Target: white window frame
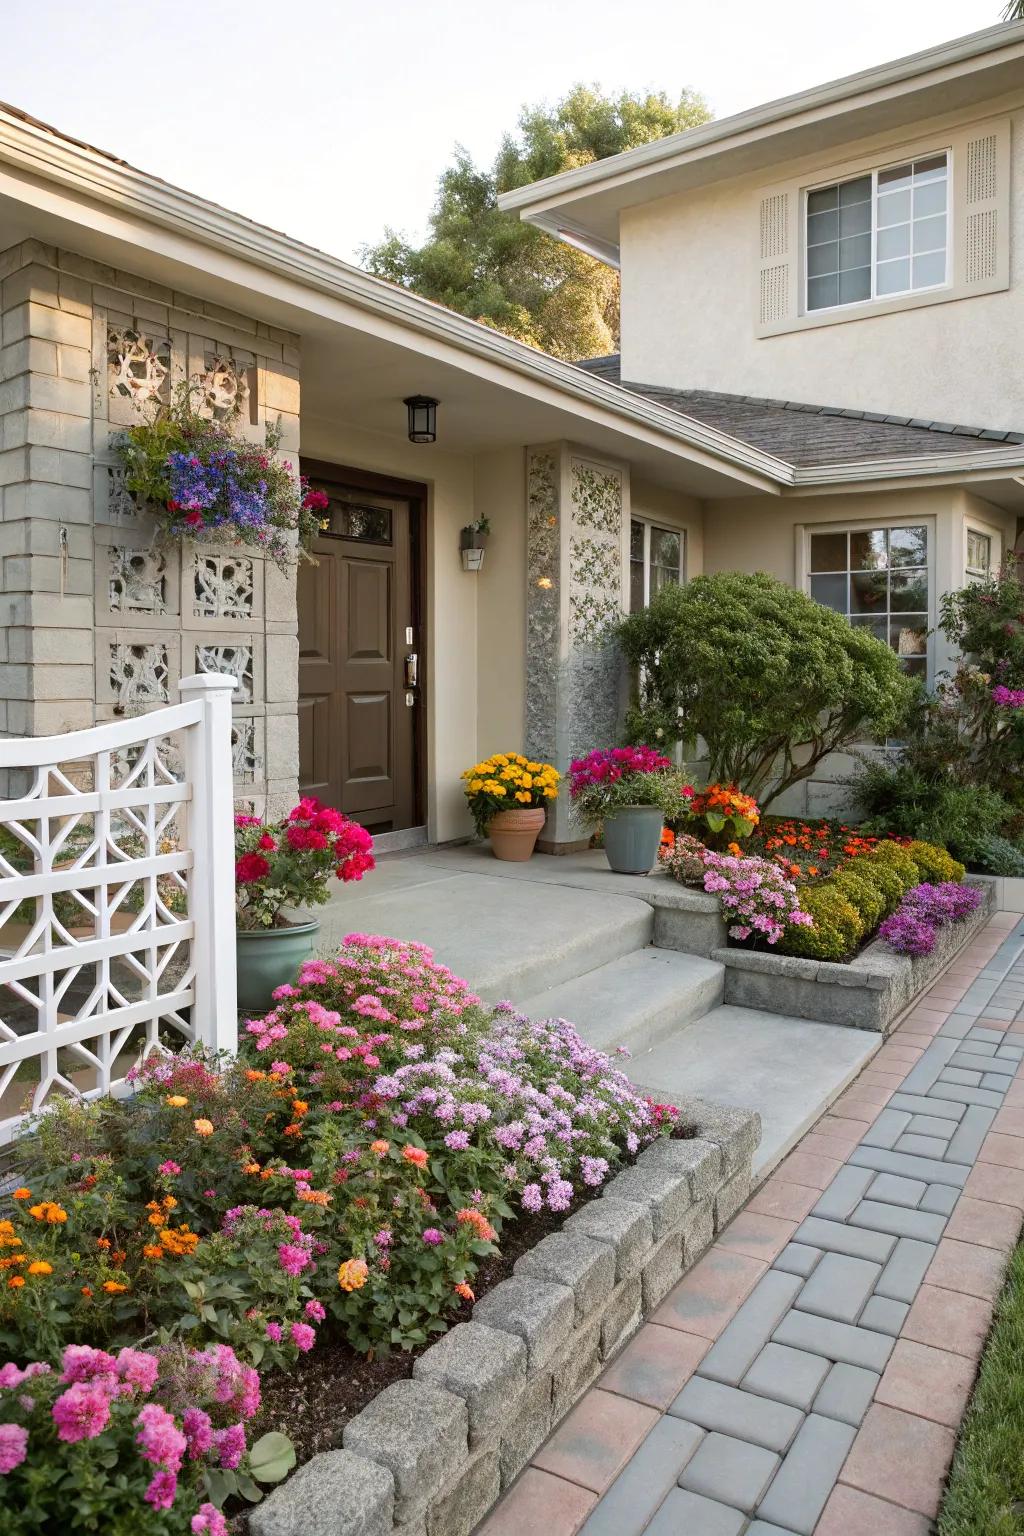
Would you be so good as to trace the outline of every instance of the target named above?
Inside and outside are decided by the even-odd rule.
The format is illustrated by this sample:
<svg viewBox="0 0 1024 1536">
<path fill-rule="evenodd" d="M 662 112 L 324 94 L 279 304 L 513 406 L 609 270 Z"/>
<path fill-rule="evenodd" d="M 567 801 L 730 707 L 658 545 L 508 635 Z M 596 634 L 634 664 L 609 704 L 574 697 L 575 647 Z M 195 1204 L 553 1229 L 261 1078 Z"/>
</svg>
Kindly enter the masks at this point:
<svg viewBox="0 0 1024 1536">
<path fill-rule="evenodd" d="M 685 585 L 688 550 L 687 531 L 685 527 L 672 524 L 666 520 L 630 513 L 630 535 L 628 561 L 629 575 L 627 594 L 630 600 L 630 612 L 632 593 L 632 523 L 642 525 L 644 532 L 643 555 L 643 609 L 650 605 L 650 593 L 651 561 L 650 555 L 651 537 L 652 528 L 679 535 L 680 544 L 679 585 Z"/>
<path fill-rule="evenodd" d="M 898 157 L 885 163 L 850 172 L 808 185 L 801 190 L 799 241 L 802 282 L 801 302 L 803 314 L 812 318 L 862 310 L 867 306 L 926 295 L 934 295 L 952 287 L 955 268 L 953 243 L 954 233 L 954 153 L 951 145 Z M 911 288 L 878 294 L 877 289 L 877 216 L 878 176 L 888 170 L 941 155 L 946 155 L 946 182 L 947 190 L 945 272 L 942 282 L 918 288 Z M 808 246 L 807 241 L 808 201 L 812 193 L 861 179 L 868 174 L 871 178 L 871 246 L 870 269 L 871 292 L 867 298 L 847 303 L 811 308 L 809 302 Z"/>
<path fill-rule="evenodd" d="M 1002 560 L 1002 537 L 999 530 L 976 518 L 965 518 L 963 526 L 963 578 L 965 585 L 975 580 L 985 580 L 999 571 Z M 989 540 L 989 571 L 983 574 L 971 568 L 968 563 L 969 537 L 971 533 Z"/>
<path fill-rule="evenodd" d="M 934 632 L 938 617 L 938 597 L 936 577 L 936 521 L 934 516 L 925 515 L 828 521 L 797 526 L 797 587 L 811 596 L 811 536 L 815 534 L 838 533 L 853 533 L 883 528 L 889 530 L 910 527 L 925 527 L 927 531 L 928 617 L 928 634 L 926 642 L 925 682 L 928 689 L 933 688 L 936 670 L 936 649 Z"/>
</svg>

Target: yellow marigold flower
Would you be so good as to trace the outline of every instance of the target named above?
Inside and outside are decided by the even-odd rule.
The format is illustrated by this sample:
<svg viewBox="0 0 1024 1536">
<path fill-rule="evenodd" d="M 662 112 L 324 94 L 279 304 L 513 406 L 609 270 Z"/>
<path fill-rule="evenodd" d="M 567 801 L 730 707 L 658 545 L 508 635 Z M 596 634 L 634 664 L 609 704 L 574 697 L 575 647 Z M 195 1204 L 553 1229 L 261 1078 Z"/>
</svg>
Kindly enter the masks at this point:
<svg viewBox="0 0 1024 1536">
<path fill-rule="evenodd" d="M 37 1260 L 29 1264 L 27 1273 L 35 1275 L 49 1275 L 53 1273 L 53 1266 L 46 1261 L 42 1260 Z"/>
<path fill-rule="evenodd" d="M 197 1134 L 202 1137 L 208 1137 L 214 1133 L 214 1127 L 211 1121 L 204 1118 L 193 1121 L 194 1127 Z"/>
<path fill-rule="evenodd" d="M 110 1294 L 117 1294 L 125 1292 L 129 1289 L 128 1285 L 111 1280 L 103 1282 L 103 1290 Z"/>
<path fill-rule="evenodd" d="M 504 797 L 506 794 L 506 789 L 504 785 L 495 783 L 493 790 L 494 794 L 499 797 Z"/>
<path fill-rule="evenodd" d="M 185 1107 L 188 1103 L 187 1097 L 176 1094 L 174 1095 L 169 1095 L 165 1097 L 165 1102 L 169 1107 Z"/>
<path fill-rule="evenodd" d="M 527 805 L 533 797 L 529 791 L 519 790 L 516 794 L 515 798 L 519 801 Z"/>
<path fill-rule="evenodd" d="M 475 778 L 470 780 L 469 788 L 472 793 L 478 793 L 482 788 L 482 780 L 478 778 Z"/>
<path fill-rule="evenodd" d="M 26 1187 L 22 1186 L 13 1190 L 13 1199 L 27 1199 L 31 1198 L 31 1191 Z"/>
<path fill-rule="evenodd" d="M 343 1261 L 338 1270 L 338 1282 L 341 1289 L 347 1292 L 361 1289 L 367 1282 L 369 1270 L 365 1260 L 358 1258 Z"/>
</svg>

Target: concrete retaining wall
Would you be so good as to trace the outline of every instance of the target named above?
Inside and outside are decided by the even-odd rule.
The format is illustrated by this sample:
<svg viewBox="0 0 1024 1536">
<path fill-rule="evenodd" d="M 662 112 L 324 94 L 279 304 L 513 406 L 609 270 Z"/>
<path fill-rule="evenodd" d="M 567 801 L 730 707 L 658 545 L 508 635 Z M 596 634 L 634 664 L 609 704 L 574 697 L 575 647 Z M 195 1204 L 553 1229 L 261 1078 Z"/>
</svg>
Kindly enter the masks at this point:
<svg viewBox="0 0 1024 1536">
<path fill-rule="evenodd" d="M 930 955 L 914 958 L 895 953 L 881 940 L 875 940 L 847 965 L 725 947 L 715 950 L 711 957 L 726 965 L 725 1002 L 833 1024 L 885 1033 L 916 996 L 936 978 L 968 940 L 982 927 L 995 907 L 995 881 L 973 876 L 971 882 L 986 889 L 987 899 L 969 919 L 938 929 L 936 945 Z"/>
<path fill-rule="evenodd" d="M 750 1191 L 752 1156 L 761 1135 L 758 1115 L 694 1100 L 680 1106 L 683 1120 L 699 1133 L 691 1140 L 659 1140 L 609 1183 L 601 1198 L 589 1203 L 517 1261 L 513 1274 L 476 1303 L 472 1320 L 458 1325 L 416 1359 L 412 1378 L 390 1385 L 344 1428 L 341 1449 L 318 1454 L 250 1514 L 251 1536 L 468 1536 L 559 1420 L 573 1407 L 611 1358 L 744 1203 Z"/>
</svg>

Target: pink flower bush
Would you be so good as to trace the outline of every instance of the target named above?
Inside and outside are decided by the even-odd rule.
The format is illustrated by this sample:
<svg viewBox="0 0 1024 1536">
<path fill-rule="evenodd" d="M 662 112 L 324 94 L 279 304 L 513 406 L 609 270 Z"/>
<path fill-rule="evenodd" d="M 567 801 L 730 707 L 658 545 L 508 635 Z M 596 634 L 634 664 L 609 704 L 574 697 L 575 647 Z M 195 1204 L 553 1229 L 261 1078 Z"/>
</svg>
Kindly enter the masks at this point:
<svg viewBox="0 0 1024 1536">
<path fill-rule="evenodd" d="M 704 889 L 719 896 L 731 937 L 742 940 L 761 936 L 771 945 L 778 943 L 789 926 L 813 926 L 813 919 L 800 908 L 796 888 L 774 862 L 755 857 L 738 857 L 708 852 L 705 856 Z"/>
<path fill-rule="evenodd" d="M 997 685 L 991 689 L 991 698 L 998 707 L 1013 710 L 1019 710 L 1024 709 L 1024 689 L 1011 688 L 1004 685 Z"/>
</svg>

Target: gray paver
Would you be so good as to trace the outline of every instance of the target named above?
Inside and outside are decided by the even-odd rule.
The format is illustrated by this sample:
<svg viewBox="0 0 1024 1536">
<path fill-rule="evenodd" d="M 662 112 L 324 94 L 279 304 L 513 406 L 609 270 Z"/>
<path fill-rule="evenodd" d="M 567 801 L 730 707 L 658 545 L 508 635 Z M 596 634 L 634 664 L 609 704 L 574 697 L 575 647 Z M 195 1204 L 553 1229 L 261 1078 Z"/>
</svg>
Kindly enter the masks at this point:
<svg viewBox="0 0 1024 1536">
<path fill-rule="evenodd" d="M 834 1365 L 818 1394 L 813 1406 L 814 1413 L 836 1419 L 855 1427 L 859 1426 L 867 1412 L 880 1379 L 879 1372 L 842 1362 Z"/>
<path fill-rule="evenodd" d="M 873 1296 L 867 1303 L 860 1318 L 860 1326 L 897 1337 L 909 1311 L 909 1304 L 879 1296 Z"/>
<path fill-rule="evenodd" d="M 852 1225 L 888 1233 L 897 1237 L 911 1237 L 931 1242 L 938 1242 L 947 1220 L 941 1215 L 873 1201 L 864 1200 L 848 1219 Z"/>
<path fill-rule="evenodd" d="M 966 1037 L 981 1009 L 977 1009 L 973 1013 L 955 1012 L 946 1020 L 939 1030 L 939 1036 L 946 1038 L 961 1038 Z"/>
<path fill-rule="evenodd" d="M 669 1493 L 654 1519 L 645 1529 L 644 1536 L 680 1536 L 680 1532 L 692 1532 L 694 1536 L 740 1536 L 746 1525 L 745 1516 L 736 1509 L 676 1487 Z M 628 1528 L 622 1526 L 616 1536 Z M 582 1530 L 588 1531 L 589 1522 Z"/>
<path fill-rule="evenodd" d="M 910 1238 L 902 1238 L 897 1244 L 875 1288 L 876 1294 L 909 1303 L 913 1301 L 935 1253 L 935 1245 Z"/>
<path fill-rule="evenodd" d="M 996 1055 L 996 1059 L 1020 1062 L 1024 1057 L 1024 1047 L 1007 1043 L 1005 1043 L 997 1049 Z"/>
<path fill-rule="evenodd" d="M 839 1221 L 844 1220 L 855 1207 L 862 1197 L 871 1179 L 871 1171 L 844 1166 L 835 1176 L 813 1208 L 812 1214 Z"/>
<path fill-rule="evenodd" d="M 981 1085 L 982 1071 L 975 1069 L 969 1069 L 957 1066 L 951 1066 L 942 1075 L 940 1081 L 951 1084 L 977 1087 Z"/>
<path fill-rule="evenodd" d="M 730 1385 L 738 1385 L 754 1360 L 771 1336 L 779 1320 L 794 1300 L 802 1285 L 801 1277 L 771 1269 L 762 1276 L 753 1290 L 701 1363 L 700 1374 Z"/>
<path fill-rule="evenodd" d="M 877 1148 L 857 1146 L 850 1155 L 850 1159 L 855 1165 L 924 1179 L 929 1182 L 950 1183 L 962 1188 L 970 1172 L 969 1167 L 947 1162 L 888 1151 Z"/>
<path fill-rule="evenodd" d="M 811 1216 L 804 1220 L 794 1235 L 795 1241 L 804 1242 L 831 1252 L 840 1253 L 881 1263 L 887 1260 L 894 1245 L 894 1239 L 884 1234 L 871 1232 Z"/>
<path fill-rule="evenodd" d="M 891 1148 L 907 1128 L 911 1117 L 908 1112 L 884 1108 L 864 1135 L 860 1144 L 887 1148 Z"/>
<path fill-rule="evenodd" d="M 805 1411 L 809 1409 L 830 1367 L 829 1362 L 817 1355 L 770 1342 L 765 1347 L 744 1378 L 742 1384 L 744 1388 Z"/>
<path fill-rule="evenodd" d="M 931 1184 L 922 1198 L 918 1208 L 947 1216 L 951 1214 L 959 1198 L 959 1191 L 951 1186 Z"/>
<path fill-rule="evenodd" d="M 996 1046 L 1001 1045 L 1005 1031 L 997 1031 L 981 1026 L 976 1026 L 970 1033 L 971 1041 L 989 1043 Z"/>
<path fill-rule="evenodd" d="M 988 1072 L 983 1075 L 981 1081 L 981 1087 L 1005 1093 L 1013 1082 L 1013 1077 L 994 1072 Z"/>
<path fill-rule="evenodd" d="M 866 1192 L 868 1198 L 915 1209 L 924 1197 L 929 1186 L 924 1181 L 909 1179 L 901 1176 L 882 1173 L 875 1175 Z"/>
<path fill-rule="evenodd" d="M 932 1136 L 920 1135 L 908 1133 L 898 1139 L 894 1150 L 920 1155 L 941 1157 L 946 1153 L 946 1139 Z"/>
<path fill-rule="evenodd" d="M 654 1426 L 615 1481 L 610 1486 L 584 1524 L 580 1536 L 620 1536 L 624 1530 L 639 1530 L 647 1518 L 656 1510 L 666 1491 L 675 1485 L 680 1474 L 704 1438 L 703 1431 L 695 1425 L 665 1415 Z"/>
<path fill-rule="evenodd" d="M 958 1047 L 957 1040 L 940 1035 L 935 1037 L 919 1059 L 906 1075 L 903 1087 L 908 1094 L 927 1093 Z"/>
<path fill-rule="evenodd" d="M 889 1107 L 896 1107 L 916 1113 L 928 1114 L 955 1121 L 960 1119 L 963 1113 L 963 1107 L 955 1104 L 932 1100 L 923 1095 L 909 1094 L 899 1091 L 894 1093 L 889 1102 Z"/>
<path fill-rule="evenodd" d="M 679 1482 L 681 1487 L 715 1501 L 730 1505 L 749 1514 L 753 1512 L 780 1464 L 780 1459 L 776 1454 L 742 1440 L 718 1433 L 710 1433 L 704 1440 L 680 1476 Z"/>
<path fill-rule="evenodd" d="M 789 1311 L 776 1328 L 772 1341 L 790 1345 L 835 1361 L 862 1366 L 868 1369 L 882 1371 L 893 1348 L 893 1340 L 889 1337 L 872 1331 L 800 1311 L 794 1308 Z"/>
<path fill-rule="evenodd" d="M 743 1390 L 701 1377 L 698 1372 L 687 1384 L 669 1409 L 669 1413 L 709 1431 L 715 1431 L 757 1444 L 768 1450 L 783 1454 L 791 1443 L 802 1422 L 802 1411 L 781 1401 L 757 1395 L 752 1390 Z"/>
<path fill-rule="evenodd" d="M 789 1242 L 775 1260 L 773 1267 L 786 1272 L 806 1276 L 810 1274 L 821 1257 L 822 1250 L 802 1243 Z"/>
<path fill-rule="evenodd" d="M 882 1264 L 832 1252 L 826 1254 L 800 1292 L 798 1303 L 801 1310 L 846 1323 L 856 1322 L 881 1273 Z"/>
<path fill-rule="evenodd" d="M 908 1130 L 908 1134 L 916 1134 L 942 1138 L 944 1141 L 949 1139 L 955 1129 L 955 1123 L 938 1117 L 926 1114 L 920 1114 L 912 1117 Z"/>
<path fill-rule="evenodd" d="M 950 1140 L 946 1155 L 949 1160 L 964 1163 L 971 1163 L 975 1162 L 994 1119 L 996 1110 L 973 1105 L 968 1107 L 953 1136 Z"/>
<path fill-rule="evenodd" d="M 753 1522 L 748 1526 L 744 1536 L 797 1536 L 797 1533 L 758 1519 Z"/>
<path fill-rule="evenodd" d="M 1001 1095 L 991 1091 L 975 1087 L 960 1087 L 939 1081 L 929 1091 L 929 1097 L 951 1100 L 966 1104 L 973 1104 L 996 1108 L 1001 1105 Z"/>
<path fill-rule="evenodd" d="M 784 1463 L 757 1509 L 769 1521 L 782 1522 L 801 1536 L 811 1536 L 820 1515 L 833 1489 L 856 1433 L 854 1427 L 830 1418 L 813 1414 L 806 1419 Z"/>
</svg>

